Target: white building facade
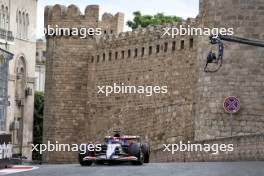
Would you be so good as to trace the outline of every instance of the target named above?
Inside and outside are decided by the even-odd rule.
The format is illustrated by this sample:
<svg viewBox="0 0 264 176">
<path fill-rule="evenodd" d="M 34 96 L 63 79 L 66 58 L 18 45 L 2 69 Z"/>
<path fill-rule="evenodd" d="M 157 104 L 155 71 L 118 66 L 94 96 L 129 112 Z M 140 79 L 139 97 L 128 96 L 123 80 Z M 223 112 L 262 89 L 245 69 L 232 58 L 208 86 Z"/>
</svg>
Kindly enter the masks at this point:
<svg viewBox="0 0 264 176">
<path fill-rule="evenodd" d="M 34 94 L 35 72 L 36 38 L 35 34 L 36 30 L 37 0 L 0 0 L 0 47 L 5 50 L 13 54 L 14 54 L 13 59 L 9 61 L 8 76 L 8 82 L 6 108 L 6 113 L 0 117 L 0 121 L 2 120 L 3 124 L 0 130 L 3 133 L 11 134 L 12 136 L 13 154 L 24 156 L 28 159 L 31 159 L 31 148 L 33 129 Z"/>
</svg>

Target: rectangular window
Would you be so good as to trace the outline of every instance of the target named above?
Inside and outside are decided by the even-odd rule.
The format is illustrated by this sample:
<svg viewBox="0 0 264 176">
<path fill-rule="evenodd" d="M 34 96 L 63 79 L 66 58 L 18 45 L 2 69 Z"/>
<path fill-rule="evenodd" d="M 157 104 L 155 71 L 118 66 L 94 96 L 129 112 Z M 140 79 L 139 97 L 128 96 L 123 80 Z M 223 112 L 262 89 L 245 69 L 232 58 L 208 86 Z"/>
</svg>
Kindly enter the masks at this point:
<svg viewBox="0 0 264 176">
<path fill-rule="evenodd" d="M 181 40 L 180 47 L 180 49 L 184 49 L 184 40 Z"/>
<path fill-rule="evenodd" d="M 160 45 L 156 45 L 156 53 L 159 53 L 160 49 Z"/>
<path fill-rule="evenodd" d="M 46 51 L 42 51 L 42 56 L 45 57 L 47 56 L 47 52 Z"/>
<path fill-rule="evenodd" d="M 101 56 L 97 55 L 97 64 L 100 60 L 100 57 Z"/>
<path fill-rule="evenodd" d="M 115 60 L 119 59 L 118 58 L 118 52 L 116 50 L 115 55 Z"/>
<path fill-rule="evenodd" d="M 164 52 L 167 52 L 168 44 L 169 43 L 164 43 Z"/>
<path fill-rule="evenodd" d="M 137 47 L 134 51 L 134 57 L 136 58 L 138 54 L 138 52 Z"/>
<path fill-rule="evenodd" d="M 122 59 L 124 59 L 125 55 L 125 51 L 120 52 L 122 53 Z"/>
<path fill-rule="evenodd" d="M 112 57 L 112 53 L 110 51 L 109 53 L 109 61 L 111 61 Z"/>
<path fill-rule="evenodd" d="M 193 38 L 190 38 L 189 48 L 193 48 Z"/>
<path fill-rule="evenodd" d="M 92 56 L 91 59 L 91 63 L 95 62 L 94 61 L 94 56 Z"/>
<path fill-rule="evenodd" d="M 146 48 L 142 47 L 141 56 L 143 57 L 145 53 L 145 49 Z"/>
<path fill-rule="evenodd" d="M 149 55 L 153 54 L 152 53 L 152 46 L 149 46 Z"/>
<path fill-rule="evenodd" d="M 103 53 L 103 63 L 105 60 L 105 53 Z"/>
<path fill-rule="evenodd" d="M 176 43 L 177 42 L 173 41 L 172 46 L 172 51 L 175 51 L 176 49 Z"/>
<path fill-rule="evenodd" d="M 129 48 L 128 53 L 128 58 L 132 57 L 131 56 L 131 50 Z"/>
</svg>

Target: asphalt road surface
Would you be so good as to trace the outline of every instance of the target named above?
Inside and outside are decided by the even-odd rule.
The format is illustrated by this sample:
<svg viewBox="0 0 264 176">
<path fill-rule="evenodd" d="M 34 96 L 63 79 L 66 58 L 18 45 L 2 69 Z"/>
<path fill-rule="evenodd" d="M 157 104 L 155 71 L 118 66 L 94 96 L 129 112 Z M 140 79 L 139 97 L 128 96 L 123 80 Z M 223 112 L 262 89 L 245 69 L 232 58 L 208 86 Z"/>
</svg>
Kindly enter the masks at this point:
<svg viewBox="0 0 264 176">
<path fill-rule="evenodd" d="M 36 167 L 40 167 L 35 170 L 17 173 L 10 175 L 19 176 L 264 176 L 264 162 L 209 162 L 211 163 L 203 162 L 192 162 L 190 163 L 156 163 L 144 164 L 143 166 L 123 165 L 116 165 L 112 166 L 106 165 L 95 165 L 88 167 L 82 167 L 76 164 L 72 165 L 40 165 Z"/>
</svg>

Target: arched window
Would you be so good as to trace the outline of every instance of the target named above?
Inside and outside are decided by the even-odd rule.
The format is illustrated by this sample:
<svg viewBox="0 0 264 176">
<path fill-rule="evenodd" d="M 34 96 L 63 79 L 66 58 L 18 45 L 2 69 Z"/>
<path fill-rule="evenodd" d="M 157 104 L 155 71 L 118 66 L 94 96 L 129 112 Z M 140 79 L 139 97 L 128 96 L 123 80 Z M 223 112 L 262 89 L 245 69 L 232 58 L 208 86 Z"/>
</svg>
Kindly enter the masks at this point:
<svg viewBox="0 0 264 176">
<path fill-rule="evenodd" d="M 5 12 L 6 13 L 5 24 L 6 28 L 4 29 L 8 30 L 9 18 L 8 7 L 6 7 Z"/>
<path fill-rule="evenodd" d="M 1 29 L 4 29 L 5 25 L 4 27 L 4 17 L 5 19 L 4 11 L 5 9 L 3 4 L 1 7 L 1 11 L 0 16 L 1 14 L 1 21 L 0 19 L 1 24 L 0 25 Z"/>
<path fill-rule="evenodd" d="M 18 22 L 17 26 L 18 24 L 18 28 L 17 35 L 18 33 L 18 38 L 21 38 L 21 34 L 22 24 L 22 16 L 20 11 L 19 10 L 18 17 Z"/>
<path fill-rule="evenodd" d="M 26 22 L 25 24 L 26 24 L 25 28 L 26 28 L 25 32 L 26 34 L 25 35 L 27 40 L 28 38 L 28 34 L 29 30 L 28 32 L 29 26 L 29 16 L 30 15 L 26 14 L 26 20 L 25 18 Z"/>
<path fill-rule="evenodd" d="M 6 29 L 6 15 L 4 13 L 3 15 L 2 18 L 3 16 L 2 24 L 2 28 L 5 29 Z"/>
<path fill-rule="evenodd" d="M 16 29 L 17 27 L 16 34 L 18 38 L 19 24 L 18 26 L 19 22 L 19 12 L 17 10 L 16 17 Z"/>
<path fill-rule="evenodd" d="M 17 12 L 17 16 L 16 20 L 17 24 L 17 36 L 18 38 L 27 40 L 28 39 L 29 29 L 29 14 L 23 11 L 18 10 Z"/>
<path fill-rule="evenodd" d="M 0 28 L 4 28 L 2 26 L 3 15 L 4 14 L 0 13 Z"/>
<path fill-rule="evenodd" d="M 26 21 L 25 14 L 23 11 L 22 16 L 22 38 L 25 39 L 25 31 Z"/>
<path fill-rule="evenodd" d="M 16 65 L 16 72 L 17 74 L 21 74 L 25 75 L 25 60 L 23 56 L 19 57 L 19 58 Z"/>
</svg>

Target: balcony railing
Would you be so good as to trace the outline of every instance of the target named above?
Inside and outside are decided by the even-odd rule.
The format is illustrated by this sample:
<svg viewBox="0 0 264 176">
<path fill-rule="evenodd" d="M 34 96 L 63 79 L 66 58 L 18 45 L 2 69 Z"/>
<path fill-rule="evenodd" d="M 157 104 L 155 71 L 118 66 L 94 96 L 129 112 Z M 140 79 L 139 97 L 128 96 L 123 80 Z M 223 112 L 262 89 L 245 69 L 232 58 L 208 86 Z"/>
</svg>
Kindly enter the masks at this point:
<svg viewBox="0 0 264 176">
<path fill-rule="evenodd" d="M 8 30 L 2 29 L 0 27 L 0 39 L 5 40 L 11 42 L 15 41 L 14 40 L 14 37 L 12 31 L 6 31 Z"/>
</svg>

